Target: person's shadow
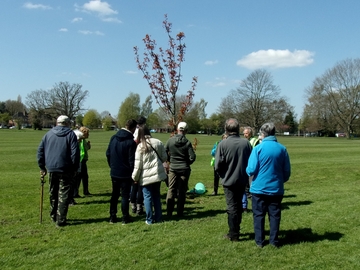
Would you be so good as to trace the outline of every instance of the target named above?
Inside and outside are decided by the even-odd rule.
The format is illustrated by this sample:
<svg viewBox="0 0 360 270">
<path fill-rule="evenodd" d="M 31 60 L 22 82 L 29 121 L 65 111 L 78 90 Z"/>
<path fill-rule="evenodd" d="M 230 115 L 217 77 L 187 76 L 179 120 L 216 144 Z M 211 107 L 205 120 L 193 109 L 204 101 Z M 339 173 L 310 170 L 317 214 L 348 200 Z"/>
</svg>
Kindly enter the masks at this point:
<svg viewBox="0 0 360 270">
<path fill-rule="evenodd" d="M 321 241 L 325 240 L 334 241 L 338 241 L 342 238 L 344 234 L 337 232 L 326 232 L 323 234 L 314 233 L 311 228 L 297 228 L 299 229 L 285 230 L 280 230 L 279 234 L 279 238 L 280 246 L 289 245 L 299 244 L 301 243 L 308 242 L 312 243 Z M 245 239 L 250 240 L 254 240 L 254 233 L 249 233 L 242 235 Z M 269 235 L 269 231 L 265 231 L 265 235 Z"/>
</svg>

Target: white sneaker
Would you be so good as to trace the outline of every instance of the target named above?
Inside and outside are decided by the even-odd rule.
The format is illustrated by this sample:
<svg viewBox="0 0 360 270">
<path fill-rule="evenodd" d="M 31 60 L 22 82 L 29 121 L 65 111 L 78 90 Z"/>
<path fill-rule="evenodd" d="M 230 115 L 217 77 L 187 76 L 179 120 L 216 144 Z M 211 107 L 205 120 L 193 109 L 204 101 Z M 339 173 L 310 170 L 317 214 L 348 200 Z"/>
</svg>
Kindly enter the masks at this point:
<svg viewBox="0 0 360 270">
<path fill-rule="evenodd" d="M 145 224 L 150 225 L 152 225 L 152 223 L 151 223 L 146 220 L 145 223 Z"/>
</svg>

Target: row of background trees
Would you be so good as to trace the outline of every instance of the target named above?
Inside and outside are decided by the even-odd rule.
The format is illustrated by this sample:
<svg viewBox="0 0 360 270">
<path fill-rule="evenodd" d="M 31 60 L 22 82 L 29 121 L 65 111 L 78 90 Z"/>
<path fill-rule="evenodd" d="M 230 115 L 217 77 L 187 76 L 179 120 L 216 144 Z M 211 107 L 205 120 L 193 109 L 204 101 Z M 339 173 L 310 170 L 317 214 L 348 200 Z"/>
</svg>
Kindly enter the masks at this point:
<svg viewBox="0 0 360 270">
<path fill-rule="evenodd" d="M 231 90 L 227 96 L 221 99 L 217 112 L 208 117 L 205 112 L 207 103 L 202 97 L 197 103 L 193 100 L 197 82 L 197 76 L 193 77 L 190 89 L 183 95 L 179 94 L 179 87 L 182 80 L 181 69 L 186 47 L 184 42 L 185 34 L 180 31 L 174 38 L 171 33 L 172 25 L 165 14 L 163 25 L 168 38 L 168 48 L 157 47 L 156 40 L 147 34 L 143 39 L 144 51 L 141 58 L 138 46 L 134 47 L 135 58 L 138 69 L 142 72 L 151 92 L 144 102 L 140 105 L 140 95 L 132 92 L 121 104 L 117 116 L 112 116 L 107 110 L 99 114 L 95 109 L 85 110 L 84 104 L 89 94 L 89 90 L 83 90 L 81 84 L 71 84 L 67 82 L 57 83 L 51 90 L 36 90 L 27 95 L 25 106 L 22 102 L 20 95 L 16 101 L 9 100 L 0 103 L 0 119 L 1 123 L 16 122 L 19 128 L 25 122 L 31 124 L 36 130 L 54 125 L 57 116 L 63 114 L 67 115 L 74 120 L 74 124 L 85 125 L 91 128 L 103 128 L 107 130 L 124 126 L 127 119 L 136 118 L 141 115 L 148 119 L 147 123 L 150 128 L 160 131 L 174 131 L 179 121 L 188 121 L 190 133 L 200 132 L 210 134 L 214 133 L 218 134 L 222 133 L 225 120 L 230 117 L 234 117 L 238 119 L 242 126 L 251 126 L 257 131 L 264 122 L 274 122 L 279 133 L 286 132 L 290 134 L 304 134 L 309 133 L 321 136 L 334 136 L 337 131 L 342 131 L 349 137 L 354 134 L 360 133 L 360 59 L 347 59 L 338 63 L 327 71 L 322 76 L 315 78 L 311 86 L 305 90 L 306 100 L 303 113 L 298 123 L 294 109 L 289 103 L 287 97 L 281 95 L 281 88 L 274 84 L 271 73 L 264 69 L 257 69 L 252 72 L 242 81 L 237 89 Z M 152 104 L 152 96 L 160 108 L 153 111 Z"/>
<path fill-rule="evenodd" d="M 338 63 L 319 77 L 315 78 L 312 85 L 305 90 L 307 101 L 302 115 L 298 123 L 293 108 L 281 94 L 280 88 L 273 83 L 271 73 L 263 69 L 253 71 L 242 81 L 237 89 L 230 91 L 228 95 L 221 100 L 217 112 L 207 116 L 206 111 L 207 102 L 203 99 L 189 104 L 183 114 L 181 120 L 188 122 L 191 133 L 199 132 L 220 134 L 223 130 L 225 119 L 232 117 L 238 118 L 242 126 L 251 126 L 257 131 L 262 123 L 270 121 L 276 123 L 278 132 L 288 132 L 292 134 L 316 133 L 320 136 L 334 136 L 336 132 L 344 132 L 347 137 L 360 133 L 360 123 L 359 119 L 360 107 L 360 59 L 347 59 Z M 35 90 L 27 95 L 25 105 L 20 95 L 16 100 L 9 100 L 0 102 L 0 123 L 5 124 L 15 124 L 19 127 L 29 125 L 36 129 L 54 126 L 56 117 L 61 114 L 65 114 L 72 118 L 75 123 L 93 128 L 103 128 L 107 130 L 123 126 L 127 119 L 136 118 L 140 115 L 146 116 L 149 127 L 158 131 L 172 131 L 173 127 L 170 123 L 169 116 L 160 107 L 153 111 L 152 95 L 147 96 L 144 103 L 140 104 L 140 96 L 136 93 L 131 93 L 121 102 L 117 116 L 113 116 L 107 111 L 99 113 L 94 109 L 87 110 L 83 106 L 90 91 L 83 90 L 81 84 L 71 84 L 67 82 L 56 83 L 51 90 Z M 187 97 L 183 95 L 178 95 L 174 97 L 174 110 L 178 111 L 187 101 Z"/>
</svg>

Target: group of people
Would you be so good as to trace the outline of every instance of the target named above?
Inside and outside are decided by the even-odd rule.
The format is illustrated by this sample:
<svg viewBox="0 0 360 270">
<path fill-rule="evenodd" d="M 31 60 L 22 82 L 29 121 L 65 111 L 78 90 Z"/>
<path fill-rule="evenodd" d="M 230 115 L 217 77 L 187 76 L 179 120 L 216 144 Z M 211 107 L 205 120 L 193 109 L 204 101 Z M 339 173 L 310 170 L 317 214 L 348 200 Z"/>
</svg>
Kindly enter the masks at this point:
<svg viewBox="0 0 360 270">
<path fill-rule="evenodd" d="M 169 139 L 165 145 L 159 140 L 151 137 L 150 131 L 146 125 L 146 121 L 139 122 L 133 119 L 127 121 L 125 127 L 119 130 L 115 135 L 111 137 L 106 153 L 107 160 L 110 168 L 110 174 L 112 182 L 112 194 L 110 202 L 110 223 L 115 223 L 118 221 L 117 214 L 117 207 L 119 198 L 121 193 L 121 201 L 122 223 L 125 224 L 132 222 L 129 212 L 129 203 L 131 191 L 137 188 L 141 189 L 143 198 L 145 209 L 145 223 L 149 225 L 156 223 L 162 222 L 162 214 L 160 196 L 160 189 L 162 181 L 168 180 L 168 191 L 166 199 L 167 211 L 167 216 L 172 216 L 175 206 L 175 201 L 177 205 L 176 210 L 178 216 L 183 216 L 186 195 L 191 169 L 190 165 L 195 161 L 196 155 L 193 149 L 191 142 L 186 138 L 187 126 L 186 122 L 180 122 L 177 127 L 177 133 Z M 137 209 L 142 206 L 137 203 Z M 169 167 L 166 166 L 170 163 Z"/>
<path fill-rule="evenodd" d="M 125 126 L 111 137 L 106 153 L 112 184 L 112 192 L 110 202 L 110 223 L 117 223 L 118 201 L 121 195 L 122 224 L 126 224 L 132 222 L 129 212 L 130 204 L 133 212 L 141 211 L 143 204 L 145 208 L 145 223 L 149 225 L 163 221 L 160 197 L 161 182 L 167 180 L 168 190 L 166 198 L 166 215 L 172 217 L 176 204 L 176 213 L 179 217 L 183 216 L 188 183 L 191 172 L 191 165 L 197 158 L 191 142 L 186 138 L 187 123 L 179 122 L 176 132 L 165 144 L 152 136 L 144 118 L 137 120 L 131 119 L 127 121 Z M 276 141 L 274 124 L 266 123 L 260 129 L 260 138 L 253 137 L 251 128 L 245 128 L 244 133 L 245 138 L 240 138 L 240 127 L 237 119 L 231 118 L 225 122 L 225 132 L 221 141 L 216 143 L 211 153 L 213 157 L 211 163 L 214 167 L 214 191 L 212 195 L 218 195 L 219 180 L 223 186 L 227 208 L 229 232 L 224 237 L 231 241 L 239 241 L 241 220 L 244 209 L 244 197 L 247 201 L 246 187 L 250 186 L 256 246 L 263 247 L 265 243 L 264 227 L 266 214 L 268 213 L 270 224 L 270 245 L 279 246 L 278 238 L 281 215 L 281 203 L 284 192 L 284 184 L 289 178 L 291 173 L 289 156 L 285 147 Z M 66 217 L 70 201 L 78 195 L 79 177 L 84 181 L 84 195 L 89 195 L 86 162 L 88 157 L 87 152 L 90 148 L 90 142 L 85 142 L 89 132 L 80 129 L 75 133 L 70 128 L 70 119 L 66 116 L 60 116 L 57 120 L 57 125 L 44 136 L 38 149 L 38 164 L 40 168 L 40 173 L 43 177 L 49 172 L 51 218 L 59 226 L 66 226 Z"/>
<path fill-rule="evenodd" d="M 284 190 L 284 183 L 289 179 L 291 172 L 290 160 L 286 148 L 278 142 L 275 136 L 275 125 L 272 123 L 265 123 L 260 129 L 259 134 L 259 138 L 253 138 L 249 128 L 245 129 L 246 133 L 245 138 L 240 138 L 240 129 L 238 120 L 231 118 L 226 121 L 225 128 L 227 137 L 217 144 L 214 160 L 214 171 L 222 180 L 227 207 L 229 232 L 223 237 L 232 241 L 239 241 L 240 231 L 240 226 L 244 210 L 243 199 L 247 199 L 245 190 L 250 180 L 250 191 L 252 202 L 253 221 L 255 236 L 255 241 L 258 247 L 262 248 L 265 244 L 265 217 L 268 213 L 270 224 L 270 230 L 269 243 L 275 247 L 279 247 L 279 238 L 278 240 L 281 216 L 281 202 L 283 198 Z M 262 143 L 257 143 L 259 139 Z"/>
</svg>

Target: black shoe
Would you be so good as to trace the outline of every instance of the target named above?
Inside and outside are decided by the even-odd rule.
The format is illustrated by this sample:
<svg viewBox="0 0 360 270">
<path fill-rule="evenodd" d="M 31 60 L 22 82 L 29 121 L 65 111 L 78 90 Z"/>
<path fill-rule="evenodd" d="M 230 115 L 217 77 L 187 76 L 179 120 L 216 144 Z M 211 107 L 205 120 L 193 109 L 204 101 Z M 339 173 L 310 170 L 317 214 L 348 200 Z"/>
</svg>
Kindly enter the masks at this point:
<svg viewBox="0 0 360 270">
<path fill-rule="evenodd" d="M 56 222 L 56 227 L 63 227 L 67 225 L 67 223 L 65 222 Z"/>
<path fill-rule="evenodd" d="M 72 206 L 77 204 L 78 203 L 74 200 L 72 200 L 69 204 L 69 206 Z"/>
<path fill-rule="evenodd" d="M 136 213 L 138 216 L 146 214 L 145 213 L 142 208 L 141 210 L 140 210 L 137 210 Z"/>
<path fill-rule="evenodd" d="M 226 239 L 231 241 L 232 242 L 238 242 L 241 240 L 238 238 L 230 237 L 229 234 L 225 234 L 223 237 Z"/>
<path fill-rule="evenodd" d="M 109 222 L 111 224 L 117 223 L 117 217 L 115 216 L 111 216 Z"/>
<path fill-rule="evenodd" d="M 127 225 L 125 224 L 131 223 L 134 221 L 129 218 L 123 218 L 122 225 Z"/>
<path fill-rule="evenodd" d="M 93 195 L 89 192 L 86 192 L 85 194 L 84 192 L 84 196 L 91 196 Z"/>
<path fill-rule="evenodd" d="M 76 198 L 84 198 L 78 194 L 72 197 Z"/>
</svg>

